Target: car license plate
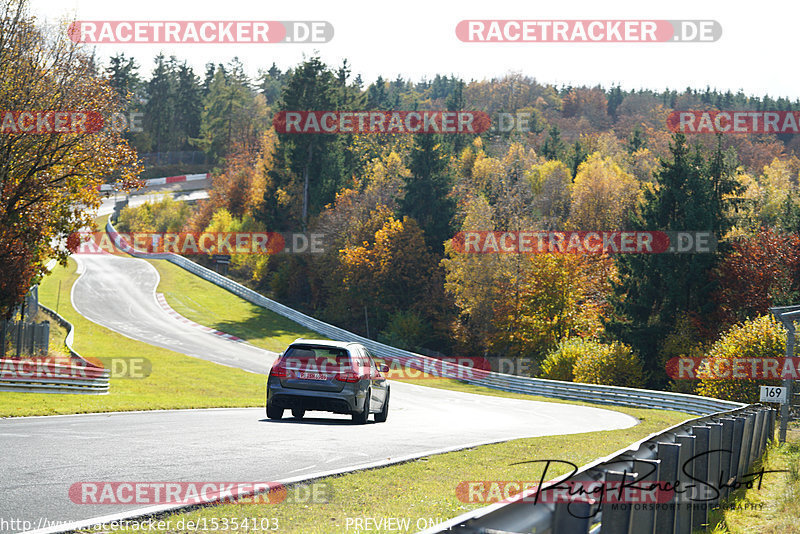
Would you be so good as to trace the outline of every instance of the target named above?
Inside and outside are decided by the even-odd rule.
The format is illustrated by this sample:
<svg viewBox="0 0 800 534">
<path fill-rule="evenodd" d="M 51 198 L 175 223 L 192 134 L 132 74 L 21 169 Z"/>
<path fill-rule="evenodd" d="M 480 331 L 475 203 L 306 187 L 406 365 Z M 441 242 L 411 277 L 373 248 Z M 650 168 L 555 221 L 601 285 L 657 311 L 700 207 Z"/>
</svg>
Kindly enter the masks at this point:
<svg viewBox="0 0 800 534">
<path fill-rule="evenodd" d="M 318 380 L 323 381 L 328 379 L 328 376 L 324 374 L 318 373 L 301 372 L 297 372 L 296 375 L 298 379 L 314 380 Z"/>
</svg>

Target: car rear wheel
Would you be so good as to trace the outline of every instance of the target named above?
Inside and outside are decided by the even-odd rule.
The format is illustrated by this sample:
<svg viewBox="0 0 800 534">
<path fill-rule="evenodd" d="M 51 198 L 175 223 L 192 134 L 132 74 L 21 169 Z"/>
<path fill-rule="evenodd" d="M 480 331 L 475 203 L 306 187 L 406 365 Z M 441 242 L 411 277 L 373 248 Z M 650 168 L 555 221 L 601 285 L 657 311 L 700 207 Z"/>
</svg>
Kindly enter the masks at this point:
<svg viewBox="0 0 800 534">
<path fill-rule="evenodd" d="M 369 409 L 371 400 L 369 391 L 367 391 L 364 404 L 364 410 L 361 412 L 354 412 L 352 415 L 352 421 L 357 424 L 365 424 L 368 422 L 369 414 Z"/>
<path fill-rule="evenodd" d="M 276 407 L 268 403 L 266 408 L 268 419 L 279 420 L 283 417 L 284 409 Z"/>
<path fill-rule="evenodd" d="M 382 408 L 380 412 L 375 415 L 375 421 L 379 423 L 385 422 L 388 417 L 389 401 L 390 395 L 390 391 L 387 387 L 385 400 Z"/>
<path fill-rule="evenodd" d="M 294 418 L 298 419 L 302 419 L 305 413 L 305 409 L 299 408 L 293 408 L 292 410 L 292 414 Z"/>
</svg>

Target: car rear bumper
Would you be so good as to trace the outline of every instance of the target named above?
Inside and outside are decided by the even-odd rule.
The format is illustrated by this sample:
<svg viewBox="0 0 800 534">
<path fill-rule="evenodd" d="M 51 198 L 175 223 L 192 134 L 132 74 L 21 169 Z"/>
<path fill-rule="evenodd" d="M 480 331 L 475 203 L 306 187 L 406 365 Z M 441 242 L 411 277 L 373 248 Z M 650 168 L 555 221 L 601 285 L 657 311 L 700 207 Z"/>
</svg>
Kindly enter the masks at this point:
<svg viewBox="0 0 800 534">
<path fill-rule="evenodd" d="M 346 414 L 363 411 L 365 395 L 351 392 L 324 392 L 278 388 L 269 387 L 267 391 L 267 403 L 278 408 L 297 408 L 308 410 L 326 411 L 335 413 Z"/>
</svg>

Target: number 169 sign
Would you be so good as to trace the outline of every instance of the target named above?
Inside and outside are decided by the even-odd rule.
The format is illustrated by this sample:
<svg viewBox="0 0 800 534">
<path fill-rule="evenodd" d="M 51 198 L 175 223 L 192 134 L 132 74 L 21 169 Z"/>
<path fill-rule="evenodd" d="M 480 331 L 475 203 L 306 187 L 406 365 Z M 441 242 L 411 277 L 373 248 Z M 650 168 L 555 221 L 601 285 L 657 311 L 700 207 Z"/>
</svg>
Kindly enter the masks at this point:
<svg viewBox="0 0 800 534">
<path fill-rule="evenodd" d="M 788 388 L 784 387 L 768 386 L 760 386 L 760 401 L 762 402 L 787 403 L 787 398 Z"/>
</svg>

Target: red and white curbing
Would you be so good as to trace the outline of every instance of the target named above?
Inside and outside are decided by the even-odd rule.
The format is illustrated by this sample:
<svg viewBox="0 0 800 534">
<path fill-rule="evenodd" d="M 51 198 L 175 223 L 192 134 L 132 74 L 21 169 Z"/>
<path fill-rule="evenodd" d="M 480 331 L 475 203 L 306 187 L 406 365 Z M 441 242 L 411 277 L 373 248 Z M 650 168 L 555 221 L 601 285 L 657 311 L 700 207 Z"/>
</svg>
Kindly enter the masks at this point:
<svg viewBox="0 0 800 534">
<path fill-rule="evenodd" d="M 203 331 L 231 341 L 245 343 L 246 341 L 230 334 L 204 326 L 190 320 L 184 317 L 170 307 L 162 293 L 156 293 L 156 299 L 160 307 L 167 313 L 183 323 Z"/>
<path fill-rule="evenodd" d="M 208 178 L 209 174 L 207 173 L 200 174 L 182 175 L 177 176 L 157 178 L 151 179 L 143 180 L 145 184 L 142 188 L 146 188 L 157 185 L 163 185 L 184 182 L 204 180 Z M 113 191 L 113 184 L 103 184 L 98 187 L 98 191 Z"/>
<path fill-rule="evenodd" d="M 206 172 L 202 174 L 185 175 L 169 177 L 157 178 L 145 180 L 145 187 L 148 187 L 156 185 L 162 185 L 182 182 L 204 180 L 209 176 Z"/>
</svg>

